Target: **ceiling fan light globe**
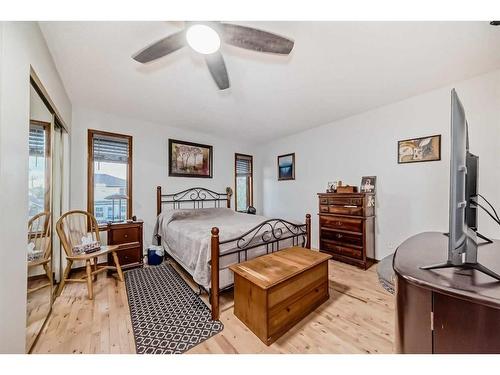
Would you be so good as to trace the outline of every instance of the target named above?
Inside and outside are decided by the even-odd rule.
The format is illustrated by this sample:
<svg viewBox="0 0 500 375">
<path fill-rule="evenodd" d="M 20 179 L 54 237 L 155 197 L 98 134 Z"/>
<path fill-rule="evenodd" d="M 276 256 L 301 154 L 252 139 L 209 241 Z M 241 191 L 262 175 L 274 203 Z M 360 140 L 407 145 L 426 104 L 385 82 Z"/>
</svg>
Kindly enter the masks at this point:
<svg viewBox="0 0 500 375">
<path fill-rule="evenodd" d="M 219 50 L 221 42 L 220 38 L 217 32 L 212 28 L 208 26 L 200 24 L 198 24 L 189 27 L 186 33 L 186 39 L 189 46 L 197 52 L 203 54 L 211 54 L 216 52 Z"/>
</svg>

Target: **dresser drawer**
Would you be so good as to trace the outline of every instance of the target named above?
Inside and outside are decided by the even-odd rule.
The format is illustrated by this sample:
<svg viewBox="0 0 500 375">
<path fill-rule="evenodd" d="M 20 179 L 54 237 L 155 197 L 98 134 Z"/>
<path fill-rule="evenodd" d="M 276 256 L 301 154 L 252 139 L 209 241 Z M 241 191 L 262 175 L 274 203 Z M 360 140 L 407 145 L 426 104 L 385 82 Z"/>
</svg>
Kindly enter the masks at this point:
<svg viewBox="0 0 500 375">
<path fill-rule="evenodd" d="M 337 229 L 350 231 L 355 232 L 362 233 L 363 229 L 363 219 L 350 218 L 334 216 L 330 216 L 322 215 L 320 218 L 320 226 L 333 229 Z"/>
<path fill-rule="evenodd" d="M 320 212 L 323 213 L 329 213 L 329 206 L 327 205 L 320 205 Z"/>
<path fill-rule="evenodd" d="M 362 251 L 359 249 L 354 248 L 346 246 L 337 245 L 333 243 L 326 241 L 322 241 L 320 247 L 321 250 L 349 257 L 358 259 L 362 259 Z"/>
<path fill-rule="evenodd" d="M 111 244 L 121 244 L 131 242 L 135 242 L 139 241 L 140 235 L 140 228 L 125 228 L 121 229 L 114 229 L 112 235 Z"/>
<path fill-rule="evenodd" d="M 331 230 L 327 230 L 323 229 L 321 232 L 321 238 L 325 240 L 334 241 L 341 245 L 345 244 L 350 245 L 359 246 L 363 246 L 363 239 L 362 234 L 356 235 L 358 234 L 343 233 Z"/>
<path fill-rule="evenodd" d="M 320 205 L 327 205 L 329 200 L 327 199 L 329 198 L 324 197 L 320 197 L 319 199 Z"/>
<path fill-rule="evenodd" d="M 328 204 L 335 205 L 351 205 L 362 206 L 363 204 L 363 198 L 349 197 L 341 197 L 337 196 L 337 197 L 328 198 Z"/>
<path fill-rule="evenodd" d="M 328 206 L 328 213 L 347 215 L 358 216 L 363 216 L 363 207 L 359 206 L 346 206 L 332 205 Z"/>
</svg>

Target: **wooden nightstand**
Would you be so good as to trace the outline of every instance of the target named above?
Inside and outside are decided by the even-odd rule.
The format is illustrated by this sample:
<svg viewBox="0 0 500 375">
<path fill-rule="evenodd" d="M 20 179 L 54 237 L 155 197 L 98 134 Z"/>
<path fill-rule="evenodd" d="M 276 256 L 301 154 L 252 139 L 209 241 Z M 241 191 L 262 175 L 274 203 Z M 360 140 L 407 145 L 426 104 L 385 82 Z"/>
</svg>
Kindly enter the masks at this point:
<svg viewBox="0 0 500 375">
<path fill-rule="evenodd" d="M 134 267 L 142 266 L 143 262 L 143 220 L 137 220 L 139 221 L 109 224 L 104 228 L 107 232 L 107 245 L 122 245 L 117 253 L 122 270 Z M 108 255 L 108 264 L 113 264 L 112 258 Z M 124 245 L 124 244 L 132 243 L 129 245 Z"/>
</svg>

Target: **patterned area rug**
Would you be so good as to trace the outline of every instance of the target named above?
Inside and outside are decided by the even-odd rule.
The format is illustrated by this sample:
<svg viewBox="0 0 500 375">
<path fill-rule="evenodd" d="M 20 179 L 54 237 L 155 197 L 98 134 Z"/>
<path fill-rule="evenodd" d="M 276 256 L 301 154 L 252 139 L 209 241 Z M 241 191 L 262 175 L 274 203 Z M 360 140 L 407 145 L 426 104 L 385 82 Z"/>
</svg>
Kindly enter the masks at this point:
<svg viewBox="0 0 500 375">
<path fill-rule="evenodd" d="M 162 265 L 136 269 L 125 272 L 125 279 L 137 354 L 179 354 L 186 351 L 223 330 L 224 326 L 221 322 L 211 320 L 211 313 L 209 309 L 200 298 L 187 284 L 171 265 L 164 263 Z"/>
</svg>

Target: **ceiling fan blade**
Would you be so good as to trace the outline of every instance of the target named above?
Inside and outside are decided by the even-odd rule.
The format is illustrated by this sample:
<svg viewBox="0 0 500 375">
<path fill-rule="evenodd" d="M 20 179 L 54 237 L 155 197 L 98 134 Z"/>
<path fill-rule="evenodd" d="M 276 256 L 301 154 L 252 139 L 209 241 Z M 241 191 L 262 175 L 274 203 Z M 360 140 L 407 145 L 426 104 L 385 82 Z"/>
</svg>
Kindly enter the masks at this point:
<svg viewBox="0 0 500 375">
<path fill-rule="evenodd" d="M 147 63 L 162 57 L 175 51 L 185 46 L 186 44 L 185 34 L 185 30 L 183 30 L 155 42 L 141 50 L 132 56 L 133 59 L 141 63 Z"/>
<path fill-rule="evenodd" d="M 295 43 L 291 40 L 272 33 L 249 27 L 225 23 L 221 23 L 222 29 L 223 29 L 222 38 L 226 43 L 239 47 L 251 50 L 286 55 L 290 53 Z"/>
<path fill-rule="evenodd" d="M 492 21 L 491 20 L 490 25 L 495 26 L 500 26 L 500 21 Z"/>
<path fill-rule="evenodd" d="M 220 90 L 228 89 L 230 85 L 229 80 L 225 64 L 222 54 L 220 52 L 216 52 L 216 53 L 205 55 L 205 59 L 209 70 L 213 78 Z"/>
</svg>

